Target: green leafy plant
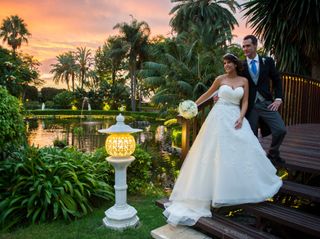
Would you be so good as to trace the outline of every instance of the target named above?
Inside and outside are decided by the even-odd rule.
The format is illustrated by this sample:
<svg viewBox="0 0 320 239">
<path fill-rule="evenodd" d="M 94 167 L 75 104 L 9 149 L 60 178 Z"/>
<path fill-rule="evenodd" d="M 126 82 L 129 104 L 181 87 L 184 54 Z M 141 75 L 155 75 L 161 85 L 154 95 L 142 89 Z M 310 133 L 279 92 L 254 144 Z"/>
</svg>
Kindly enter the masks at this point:
<svg viewBox="0 0 320 239">
<path fill-rule="evenodd" d="M 32 110 L 36 109 L 40 109 L 41 108 L 41 104 L 37 101 L 27 101 L 23 103 L 25 104 L 24 105 L 25 109 L 34 109 Z"/>
<path fill-rule="evenodd" d="M 49 87 L 43 87 L 40 91 L 40 97 L 39 101 L 44 102 L 48 103 L 46 102 L 49 101 L 53 101 L 53 98 L 58 94 L 66 90 L 64 89 L 60 89 Z"/>
<path fill-rule="evenodd" d="M 181 147 L 182 137 L 182 133 L 181 129 L 174 129 L 176 128 L 172 129 L 171 140 L 172 138 L 172 143 L 176 146 Z"/>
<path fill-rule="evenodd" d="M 128 191 L 131 192 L 135 192 L 143 190 L 151 181 L 151 174 L 152 158 L 150 154 L 138 146 L 135 151 L 133 155 L 136 159 L 128 168 Z"/>
<path fill-rule="evenodd" d="M 92 208 L 93 202 L 98 199 L 112 200 L 114 197 L 112 188 L 105 179 L 111 177 L 110 173 L 110 166 L 103 160 L 93 154 L 88 154 L 80 152 L 72 148 L 61 149 L 55 148 L 39 148 L 30 147 L 25 150 L 16 152 L 8 159 L 0 161 L 0 225 L 4 230 L 24 221 L 35 223 L 39 221 L 45 221 L 60 218 L 67 220 L 80 217 L 87 214 Z"/>
<path fill-rule="evenodd" d="M 26 142 L 24 124 L 22 116 L 19 111 L 19 107 L 20 108 L 18 99 L 15 97 L 10 95 L 6 89 L 0 87 L 0 159 L 5 158 L 5 154 L 13 149 L 18 147 L 22 145 L 22 144 Z"/>
<path fill-rule="evenodd" d="M 58 94 L 54 96 L 53 100 L 55 105 L 59 108 L 66 109 L 70 109 L 73 101 L 74 100 L 74 96 L 72 92 L 66 91 L 62 91 L 64 92 L 58 93 Z"/>
<path fill-rule="evenodd" d="M 57 138 L 53 141 L 53 143 L 54 147 L 63 148 L 65 148 L 67 146 L 67 142 L 66 139 L 61 140 Z"/>
</svg>

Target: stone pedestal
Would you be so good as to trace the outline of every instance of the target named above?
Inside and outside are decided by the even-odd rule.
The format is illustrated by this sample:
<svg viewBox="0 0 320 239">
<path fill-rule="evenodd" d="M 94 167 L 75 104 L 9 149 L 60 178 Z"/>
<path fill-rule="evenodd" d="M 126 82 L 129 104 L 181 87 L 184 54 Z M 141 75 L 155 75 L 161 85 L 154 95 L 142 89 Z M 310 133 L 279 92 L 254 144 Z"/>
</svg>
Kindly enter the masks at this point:
<svg viewBox="0 0 320 239">
<path fill-rule="evenodd" d="M 136 227 L 139 223 L 139 219 L 136 214 L 137 214 L 136 209 L 131 206 L 127 204 L 127 192 L 126 175 L 127 167 L 136 159 L 132 156 L 126 158 L 122 158 L 108 157 L 107 161 L 113 165 L 115 169 L 115 205 L 107 210 L 105 212 L 105 217 L 103 218 L 103 222 L 106 227 L 117 230 L 121 230 L 132 227 Z"/>
</svg>

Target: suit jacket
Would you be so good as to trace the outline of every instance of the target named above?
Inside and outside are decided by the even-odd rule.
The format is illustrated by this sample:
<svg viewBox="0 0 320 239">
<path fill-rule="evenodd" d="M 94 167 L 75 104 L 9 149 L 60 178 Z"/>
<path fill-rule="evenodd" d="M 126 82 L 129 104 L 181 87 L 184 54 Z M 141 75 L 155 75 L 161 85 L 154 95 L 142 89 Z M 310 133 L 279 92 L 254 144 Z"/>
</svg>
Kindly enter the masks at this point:
<svg viewBox="0 0 320 239">
<path fill-rule="evenodd" d="M 248 79 L 249 83 L 249 95 L 247 115 L 251 110 L 255 101 L 257 91 L 267 100 L 273 101 L 273 98 L 281 98 L 283 101 L 282 88 L 282 82 L 278 71 L 275 66 L 274 60 L 269 57 L 259 57 L 259 76 L 258 81 L 256 85 L 251 77 L 248 67 L 247 61 L 245 59 L 243 62 L 243 70 L 240 74 Z M 270 84 L 272 81 L 272 88 L 274 91 L 274 97 L 270 90 L 271 86 Z"/>
<path fill-rule="evenodd" d="M 257 84 L 255 84 L 249 72 L 247 60 L 243 60 L 243 69 L 240 74 L 248 79 L 249 83 L 249 90 L 248 109 L 246 115 L 248 115 L 252 109 L 254 105 L 256 97 L 257 91 L 267 100 L 273 101 L 273 98 L 281 98 L 283 101 L 282 88 L 282 82 L 278 71 L 275 66 L 274 60 L 269 57 L 263 57 L 259 56 L 259 76 Z M 261 130 L 262 136 L 266 136 L 270 134 L 270 130 L 266 124 L 261 120 L 259 122 Z M 272 94 L 271 90 L 271 84 L 272 82 L 272 88 L 274 91 L 274 95 Z"/>
</svg>

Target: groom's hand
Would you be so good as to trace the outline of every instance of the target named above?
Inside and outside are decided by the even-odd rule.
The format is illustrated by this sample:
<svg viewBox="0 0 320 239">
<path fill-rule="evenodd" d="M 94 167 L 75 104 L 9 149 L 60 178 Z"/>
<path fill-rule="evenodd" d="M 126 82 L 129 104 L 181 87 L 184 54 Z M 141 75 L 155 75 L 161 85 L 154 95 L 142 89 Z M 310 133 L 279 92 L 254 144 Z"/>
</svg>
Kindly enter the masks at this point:
<svg viewBox="0 0 320 239">
<path fill-rule="evenodd" d="M 268 106 L 268 110 L 269 109 L 272 111 L 278 111 L 279 108 L 282 103 L 282 100 L 280 99 L 276 99 L 275 101 Z"/>
</svg>

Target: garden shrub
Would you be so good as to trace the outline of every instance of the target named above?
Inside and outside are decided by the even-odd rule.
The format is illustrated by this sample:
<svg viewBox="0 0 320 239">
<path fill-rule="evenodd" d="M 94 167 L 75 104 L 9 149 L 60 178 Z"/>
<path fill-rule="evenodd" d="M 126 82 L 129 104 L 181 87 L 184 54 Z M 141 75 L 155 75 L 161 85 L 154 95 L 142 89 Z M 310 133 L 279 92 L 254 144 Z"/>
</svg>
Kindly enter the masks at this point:
<svg viewBox="0 0 320 239">
<path fill-rule="evenodd" d="M 138 192 L 143 190 L 151 181 L 152 156 L 138 145 L 133 155 L 136 159 L 131 164 L 128 168 L 128 191 L 131 192 Z"/>
<path fill-rule="evenodd" d="M 55 107 L 55 103 L 52 101 L 46 101 L 45 104 L 45 110 L 40 110 L 43 111 L 48 111 L 50 109 L 54 109 Z"/>
<path fill-rule="evenodd" d="M 31 86 L 27 85 L 24 88 L 24 98 L 25 100 L 34 101 L 38 101 L 38 90 L 35 86 Z"/>
<path fill-rule="evenodd" d="M 27 101 L 23 103 L 25 104 L 24 105 L 25 109 L 29 110 L 29 109 L 33 110 L 37 109 L 41 109 L 41 104 L 37 101 Z"/>
<path fill-rule="evenodd" d="M 177 125 L 179 125 L 179 124 L 177 120 L 177 118 L 174 118 L 167 120 L 164 122 L 164 126 L 169 127 Z"/>
<path fill-rule="evenodd" d="M 174 146 L 181 147 L 182 141 L 182 133 L 181 129 L 179 129 L 173 128 L 172 130 L 171 139 Z"/>
<path fill-rule="evenodd" d="M 65 109 L 71 109 L 72 103 L 74 99 L 74 96 L 72 92 L 66 91 L 64 91 L 56 95 L 53 99 L 54 103 L 56 107 L 56 108 Z"/>
<path fill-rule="evenodd" d="M 137 147 L 133 155 L 135 159 L 130 165 L 127 170 L 127 179 L 128 189 L 129 193 L 133 192 L 135 193 L 143 191 L 146 186 L 150 184 L 151 180 L 152 157 L 149 153 L 141 148 L 138 144 Z M 93 157 L 101 160 L 105 160 L 108 155 L 107 154 L 104 147 L 103 147 L 96 150 Z M 110 172 L 104 180 L 107 180 L 109 184 L 114 184 L 114 170 L 112 166 L 106 161 L 104 162 L 110 166 Z M 109 175 L 113 175 L 110 178 Z"/>
<path fill-rule="evenodd" d="M 125 116 L 126 120 L 130 117 L 134 118 L 136 120 L 153 120 L 157 118 L 158 114 L 159 113 L 149 112 L 134 112 L 126 111 L 124 112 L 116 110 L 111 110 L 107 111 L 101 110 L 90 110 L 92 111 L 84 110 L 55 110 L 46 109 L 50 108 L 48 102 L 46 102 L 46 108 L 45 110 L 30 110 L 29 113 L 31 113 L 35 115 L 83 115 L 108 115 L 115 116 L 119 114 L 120 113 Z"/>
<path fill-rule="evenodd" d="M 9 94 L 7 90 L 0 86 L 0 160 L 5 158 L 6 153 L 11 151 L 25 143 L 26 143 L 25 130 L 23 118 L 19 111 L 20 105 L 19 107 L 19 102 L 17 98 Z"/>
<path fill-rule="evenodd" d="M 58 94 L 66 90 L 64 89 L 60 89 L 49 87 L 45 87 L 40 90 L 40 97 L 39 101 L 43 102 L 52 101 L 53 101 L 53 98 Z"/>
<path fill-rule="evenodd" d="M 66 139 L 61 140 L 58 138 L 56 138 L 53 142 L 53 146 L 56 147 L 63 149 L 64 148 L 68 145 Z"/>
<path fill-rule="evenodd" d="M 24 150 L 18 151 L 11 155 L 11 158 L 0 161 L 0 224 L 3 230 L 25 221 L 34 223 L 40 221 L 45 221 L 59 218 L 63 218 L 69 220 L 83 216 L 92 210 L 92 201 L 99 199 L 114 200 L 113 188 L 104 180 L 112 176 L 107 174 L 110 170 L 110 166 L 101 158 L 97 157 L 93 154 L 85 153 L 80 152 L 73 148 L 60 149 L 58 148 L 37 148 L 31 147 Z"/>
</svg>

